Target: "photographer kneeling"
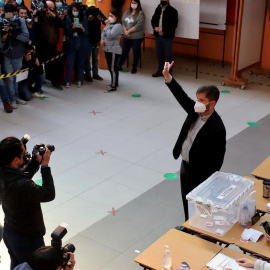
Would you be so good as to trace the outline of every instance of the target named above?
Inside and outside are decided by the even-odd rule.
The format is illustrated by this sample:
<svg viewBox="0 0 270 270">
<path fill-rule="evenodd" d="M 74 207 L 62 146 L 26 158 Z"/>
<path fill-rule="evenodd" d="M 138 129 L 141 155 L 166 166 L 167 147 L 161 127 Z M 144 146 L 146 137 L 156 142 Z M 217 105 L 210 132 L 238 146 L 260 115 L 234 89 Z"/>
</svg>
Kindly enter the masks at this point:
<svg viewBox="0 0 270 270">
<path fill-rule="evenodd" d="M 45 97 L 43 96 L 41 88 L 43 83 L 45 79 L 45 75 L 43 73 L 43 67 L 40 63 L 38 56 L 34 49 L 35 48 L 31 45 L 26 45 L 25 53 L 25 57 L 24 57 L 22 69 L 30 68 L 29 69 L 28 78 L 20 82 L 19 81 L 18 89 L 20 98 L 21 98 L 26 101 L 31 101 L 32 97 L 36 98 L 40 98 Z M 35 85 L 32 87 L 33 83 Z"/>
<path fill-rule="evenodd" d="M 51 246 L 45 246 L 36 250 L 30 257 L 28 261 L 24 263 L 17 266 L 14 270 L 61 270 L 59 269 L 68 270 L 73 270 L 76 262 L 75 261 L 74 254 L 70 252 L 68 253 L 70 257 L 67 266 L 64 262 L 63 256 L 62 252 L 58 249 Z"/>
<path fill-rule="evenodd" d="M 40 203 L 52 201 L 55 197 L 55 188 L 49 164 L 51 154 L 50 150 L 46 147 L 46 151 L 41 155 L 38 153 L 33 155 L 32 159 L 28 163 L 25 147 L 21 140 L 14 137 L 7 137 L 0 142 L 0 199 L 2 203 L 3 210 L 5 214 L 4 225 L 3 239 L 10 255 L 11 261 L 11 269 L 13 269 L 19 264 L 28 261 L 29 257 L 36 249 L 45 245 L 43 237 L 45 234 L 45 227 Z M 32 179 L 39 167 L 41 164 L 42 186 L 36 185 Z"/>
</svg>

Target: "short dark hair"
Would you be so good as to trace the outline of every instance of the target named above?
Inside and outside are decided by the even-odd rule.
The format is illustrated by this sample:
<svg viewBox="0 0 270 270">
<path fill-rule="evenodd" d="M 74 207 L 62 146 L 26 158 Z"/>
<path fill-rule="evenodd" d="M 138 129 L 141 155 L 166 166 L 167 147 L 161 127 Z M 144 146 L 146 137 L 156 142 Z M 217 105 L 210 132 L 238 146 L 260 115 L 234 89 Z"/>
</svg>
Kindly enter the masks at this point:
<svg viewBox="0 0 270 270">
<path fill-rule="evenodd" d="M 196 95 L 200 93 L 205 93 L 206 98 L 210 100 L 208 101 L 212 101 L 215 100 L 217 102 L 219 98 L 220 94 L 220 92 L 218 88 L 216 86 L 212 85 L 207 85 L 199 87 L 196 93 Z"/>
<path fill-rule="evenodd" d="M 17 7 L 17 13 L 19 13 L 21 9 L 22 10 L 26 10 L 27 12 L 28 17 L 30 14 L 29 9 L 25 6 L 21 5 Z"/>
<path fill-rule="evenodd" d="M 112 13 L 117 19 L 115 23 L 121 23 L 120 12 L 118 9 L 114 8 L 112 9 L 111 9 L 109 13 Z"/>
<path fill-rule="evenodd" d="M 0 142 L 0 166 L 7 166 L 11 163 L 14 158 L 19 157 L 21 156 L 23 151 L 22 147 L 22 143 L 18 138 L 12 137 L 7 137 Z"/>
<path fill-rule="evenodd" d="M 26 53 L 31 50 L 35 50 L 34 46 L 30 44 L 26 44 L 25 47 L 25 53 Z"/>
<path fill-rule="evenodd" d="M 62 266 L 64 262 L 63 255 L 60 249 L 55 248 L 51 246 L 44 246 L 39 248 L 30 256 L 30 257 L 28 261 L 29 266 L 34 269 L 37 270 L 55 270 L 60 266 Z"/>
<path fill-rule="evenodd" d="M 4 4 L 4 12 L 12 12 L 16 11 L 16 9 L 14 5 L 10 4 L 6 4 L 5 6 Z"/>
</svg>

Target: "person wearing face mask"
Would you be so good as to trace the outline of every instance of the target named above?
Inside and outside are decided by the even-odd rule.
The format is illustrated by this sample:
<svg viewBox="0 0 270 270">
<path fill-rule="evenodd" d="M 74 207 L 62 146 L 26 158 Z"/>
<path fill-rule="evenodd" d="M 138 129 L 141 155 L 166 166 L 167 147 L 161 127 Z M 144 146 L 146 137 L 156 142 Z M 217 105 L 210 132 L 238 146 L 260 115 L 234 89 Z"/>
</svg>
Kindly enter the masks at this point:
<svg viewBox="0 0 270 270">
<path fill-rule="evenodd" d="M 64 24 L 63 17 L 60 16 L 56 10 L 54 2 L 50 1 L 46 1 L 47 6 L 43 12 L 37 12 L 35 18 L 35 22 L 33 26 L 35 33 L 35 39 L 33 43 L 36 47 L 36 50 L 40 58 L 41 63 L 45 62 L 57 56 L 60 52 L 57 51 L 57 45 L 60 39 L 60 28 L 64 28 Z M 62 77 L 62 71 L 61 66 L 62 66 L 60 58 L 59 58 L 51 62 L 46 63 L 45 66 L 46 79 L 50 80 L 53 88 L 57 90 L 63 90 L 63 87 L 59 83 L 59 81 Z"/>
<path fill-rule="evenodd" d="M 38 248 L 44 246 L 45 227 L 40 203 L 52 201 L 55 197 L 55 190 L 54 183 L 49 164 L 51 152 L 46 147 L 46 151 L 42 156 L 38 153 L 28 162 L 26 156 L 26 150 L 24 144 L 18 139 L 14 137 L 7 137 L 0 142 L 0 198 L 5 216 L 4 223 L 3 239 L 10 255 L 11 263 L 10 270 L 14 269 L 17 265 L 28 260 L 29 256 Z M 41 165 L 42 186 L 36 185 L 32 178 L 39 169 L 39 165 Z"/>
<path fill-rule="evenodd" d="M 141 7 L 140 0 L 131 0 L 131 4 L 129 9 L 123 14 L 122 19 L 123 31 L 124 35 L 123 42 L 123 51 L 120 59 L 118 65 L 120 71 L 123 65 L 127 58 L 130 50 L 132 46 L 133 52 L 133 65 L 131 73 L 134 74 L 137 72 L 137 67 L 141 54 L 141 44 L 144 38 L 144 28 L 143 30 L 144 22 L 144 14 Z"/>
<path fill-rule="evenodd" d="M 226 147 L 226 130 L 221 118 L 215 110 L 215 106 L 219 98 L 220 93 L 217 87 L 212 85 L 201 86 L 196 93 L 197 98 L 196 102 L 187 95 L 182 88 L 170 74 L 170 70 L 173 66 L 173 62 L 170 64 L 165 66 L 163 72 L 166 84 L 176 99 L 188 115 L 183 125 L 179 136 L 173 150 L 173 155 L 175 159 L 178 159 L 181 154 L 182 160 L 180 172 L 180 182 L 185 216 L 185 220 L 188 220 L 188 203 L 186 199 L 186 195 L 215 172 L 220 170 L 223 163 Z"/>
<path fill-rule="evenodd" d="M 107 19 L 100 9 L 95 6 L 95 4 L 91 4 L 85 12 L 86 18 L 88 19 L 89 37 L 90 42 L 92 45 L 92 49 L 90 52 L 86 52 L 85 61 L 85 77 L 86 81 L 91 82 L 93 82 L 93 79 L 101 81 L 104 79 L 99 75 L 98 66 L 99 68 L 99 62 L 98 60 L 100 44 L 101 36 L 101 24 L 106 25 L 105 22 Z M 90 61 L 90 57 L 91 59 L 93 61 Z"/>
<path fill-rule="evenodd" d="M 88 23 L 86 19 L 83 14 L 83 9 L 81 3 L 74 2 L 71 6 L 72 6 L 71 13 L 69 11 L 69 15 L 66 19 L 66 24 L 67 48 L 67 53 L 66 76 L 66 88 L 69 88 L 70 86 L 72 75 L 72 71 L 74 64 L 76 56 L 77 58 L 77 64 L 78 72 L 77 76 L 78 78 L 78 82 L 77 86 L 80 88 L 83 82 L 84 72 L 85 55 L 85 51 L 91 50 L 91 45 L 88 38 Z"/>
<path fill-rule="evenodd" d="M 4 58 L 3 63 L 4 71 L 6 74 L 15 72 L 20 70 L 22 66 L 22 59 L 24 54 L 25 46 L 29 40 L 29 34 L 24 20 L 16 15 L 16 10 L 13 4 L 6 4 L 4 7 L 4 13 L 0 15 L 0 23 L 3 23 L 6 19 L 11 22 L 14 26 L 13 27 L 21 30 L 14 32 L 10 31 L 11 27 L 7 25 L 4 27 L 5 31 L 1 31 L 0 45 Z M 26 102 L 18 98 L 18 84 L 16 81 L 16 76 L 6 78 L 6 84 L 8 95 L 9 102 L 12 109 L 17 109 L 17 104 L 21 104 L 25 105 Z"/>
<path fill-rule="evenodd" d="M 166 58 L 166 62 L 172 62 L 173 58 L 172 54 L 173 42 L 175 35 L 175 30 L 178 24 L 178 11 L 170 5 L 169 0 L 163 0 L 165 1 L 160 1 L 160 3 L 156 9 L 154 14 L 151 20 L 151 24 L 153 28 L 156 39 L 156 50 L 158 61 L 158 68 L 157 72 L 152 75 L 152 77 L 158 77 L 162 76 L 162 72 Z M 172 74 L 172 69 L 170 71 Z M 165 60 L 164 58 L 165 55 Z"/>
<path fill-rule="evenodd" d="M 111 76 L 111 83 L 105 91 L 105 93 L 114 92 L 116 91 L 118 86 L 119 72 L 117 65 L 121 55 L 122 51 L 120 44 L 120 40 L 122 35 L 122 26 L 120 22 L 120 14 L 118 9 L 112 9 L 109 13 L 109 18 L 105 21 L 106 25 L 102 33 L 101 40 L 100 44 L 103 45 L 103 48 L 107 62 L 108 68 L 110 72 Z"/>
</svg>

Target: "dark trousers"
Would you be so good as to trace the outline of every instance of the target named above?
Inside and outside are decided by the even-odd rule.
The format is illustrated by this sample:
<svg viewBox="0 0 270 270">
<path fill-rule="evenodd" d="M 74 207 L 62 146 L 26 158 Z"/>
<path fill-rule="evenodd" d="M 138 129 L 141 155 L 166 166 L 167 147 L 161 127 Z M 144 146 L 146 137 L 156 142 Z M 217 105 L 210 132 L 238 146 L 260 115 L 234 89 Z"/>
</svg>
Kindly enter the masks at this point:
<svg viewBox="0 0 270 270">
<path fill-rule="evenodd" d="M 28 261 L 30 255 L 37 249 L 45 245 L 43 238 L 44 237 L 37 237 L 22 235 L 11 232 L 4 228 L 3 239 L 6 246 L 10 255 L 11 263 L 10 270 L 12 270 L 18 265 L 24 262 Z"/>
<path fill-rule="evenodd" d="M 173 60 L 172 52 L 173 42 L 173 38 L 165 38 L 161 35 L 158 35 L 156 38 L 156 49 L 158 61 L 158 70 L 163 72 L 165 61 L 166 58 L 166 62 L 170 62 L 170 64 Z"/>
<path fill-rule="evenodd" d="M 200 180 L 192 174 L 192 171 L 190 167 L 189 163 L 186 162 L 182 160 L 180 171 L 180 183 L 182 195 L 183 206 L 184 210 L 185 218 L 186 222 L 189 218 L 188 211 L 188 202 L 186 199 L 186 195 L 190 192 L 198 185 Z"/>
<path fill-rule="evenodd" d="M 98 75 L 98 69 L 99 63 L 98 59 L 100 44 L 100 42 L 98 42 L 93 44 L 92 45 L 92 50 L 88 52 L 86 52 L 85 57 L 85 73 L 87 77 L 91 77 L 91 71 L 94 77 Z M 92 66 L 91 68 L 91 64 L 90 57 L 92 60 Z"/>
<path fill-rule="evenodd" d="M 32 93 L 34 93 L 40 91 L 45 78 L 44 74 L 40 75 L 36 74 L 30 74 L 30 72 L 27 79 L 20 82 L 19 82 L 18 86 L 19 96 L 20 98 L 26 101 L 30 101 L 32 98 Z M 33 83 L 35 85 L 32 87 Z"/>
<path fill-rule="evenodd" d="M 0 242 L 1 242 L 3 235 L 3 228 L 0 222 Z"/>
<path fill-rule="evenodd" d="M 118 87 L 119 71 L 117 65 L 121 55 L 109 52 L 105 52 L 105 56 L 107 61 L 108 68 L 111 74 L 111 85 L 113 88 Z"/>
<path fill-rule="evenodd" d="M 46 79 L 51 80 L 52 84 L 56 84 L 61 77 L 63 73 L 63 70 L 61 69 L 62 65 L 60 58 L 57 59 L 46 64 L 45 65 Z M 37 45 L 37 53 L 39 56 L 40 62 L 42 63 L 51 59 L 59 54 L 61 54 L 56 51 L 56 46 L 48 45 L 44 44 L 41 46 L 42 45 Z"/>
<path fill-rule="evenodd" d="M 123 49 L 121 57 L 118 64 L 119 67 L 122 67 L 128 56 L 131 48 L 132 48 L 133 52 L 133 68 L 137 68 L 138 64 L 141 54 L 141 43 L 143 42 L 144 38 L 136 39 L 129 39 L 123 38 Z"/>
</svg>

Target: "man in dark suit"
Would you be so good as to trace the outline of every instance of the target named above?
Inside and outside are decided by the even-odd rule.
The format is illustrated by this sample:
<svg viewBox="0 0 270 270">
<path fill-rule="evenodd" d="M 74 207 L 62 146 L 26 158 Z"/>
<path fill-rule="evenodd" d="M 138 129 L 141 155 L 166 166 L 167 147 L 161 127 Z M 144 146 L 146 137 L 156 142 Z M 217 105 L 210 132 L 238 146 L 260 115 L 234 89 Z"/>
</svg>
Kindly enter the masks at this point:
<svg viewBox="0 0 270 270">
<path fill-rule="evenodd" d="M 185 216 L 186 221 L 188 218 L 188 203 L 186 199 L 186 195 L 215 172 L 220 170 L 223 163 L 226 147 L 226 131 L 222 120 L 215 110 L 215 106 L 218 100 L 220 92 L 216 86 L 210 85 L 203 86 L 198 89 L 196 94 L 197 98 L 196 102 L 189 97 L 178 83 L 172 77 L 169 72 L 170 68 L 173 66 L 173 62 L 165 67 L 163 71 L 166 83 L 169 88 L 176 99 L 188 115 L 182 127 L 180 134 L 173 150 L 173 155 L 175 159 L 178 159 L 181 153 L 182 161 L 180 172 L 180 179 Z"/>
</svg>

